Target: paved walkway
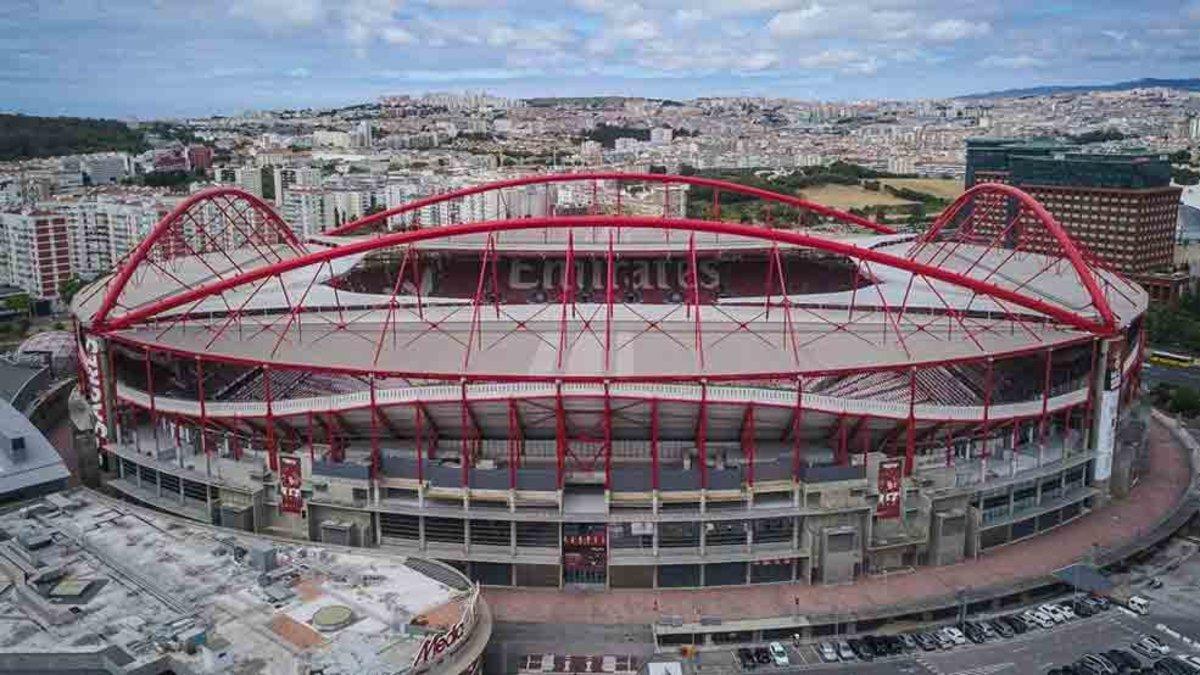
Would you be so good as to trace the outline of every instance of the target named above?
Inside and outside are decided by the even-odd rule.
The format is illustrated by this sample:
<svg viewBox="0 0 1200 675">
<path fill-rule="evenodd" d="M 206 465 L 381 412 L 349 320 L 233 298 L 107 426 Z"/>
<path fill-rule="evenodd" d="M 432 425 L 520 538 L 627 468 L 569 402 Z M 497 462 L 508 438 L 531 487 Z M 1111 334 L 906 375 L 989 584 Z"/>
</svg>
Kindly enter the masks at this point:
<svg viewBox="0 0 1200 675">
<path fill-rule="evenodd" d="M 780 584 L 688 590 L 616 590 L 589 592 L 521 588 L 517 589 L 489 588 L 483 592 L 498 622 L 589 623 L 599 624 L 652 623 L 664 615 L 678 615 L 691 622 L 703 616 L 746 619 L 785 616 L 792 614 L 860 613 L 879 608 L 950 595 L 964 588 L 991 586 L 1045 576 L 1085 556 L 1093 543 L 1108 549 L 1126 543 L 1148 531 L 1175 506 L 1190 482 L 1187 459 L 1168 429 L 1156 421 L 1150 426 L 1150 469 L 1126 500 L 1112 503 L 1047 534 L 987 554 L 975 560 L 949 566 L 928 568 L 889 578 L 874 577 L 843 586 Z"/>
</svg>

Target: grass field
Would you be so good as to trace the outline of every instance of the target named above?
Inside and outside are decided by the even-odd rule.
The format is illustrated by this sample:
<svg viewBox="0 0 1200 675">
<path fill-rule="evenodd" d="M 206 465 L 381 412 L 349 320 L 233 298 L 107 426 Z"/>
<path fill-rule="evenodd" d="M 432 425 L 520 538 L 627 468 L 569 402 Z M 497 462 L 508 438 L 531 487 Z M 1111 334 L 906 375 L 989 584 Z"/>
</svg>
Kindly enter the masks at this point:
<svg viewBox="0 0 1200 675">
<path fill-rule="evenodd" d="M 956 198 L 964 191 L 963 181 L 956 179 L 920 178 L 882 178 L 881 183 L 898 188 L 905 188 L 939 197 L 945 199 L 952 200 Z"/>
<path fill-rule="evenodd" d="M 916 203 L 893 196 L 885 191 L 874 192 L 857 186 L 835 184 L 829 184 L 805 189 L 800 192 L 801 197 L 817 203 L 834 208 L 845 210 L 852 208 L 867 208 L 879 206 L 885 207 L 910 205 Z"/>
</svg>

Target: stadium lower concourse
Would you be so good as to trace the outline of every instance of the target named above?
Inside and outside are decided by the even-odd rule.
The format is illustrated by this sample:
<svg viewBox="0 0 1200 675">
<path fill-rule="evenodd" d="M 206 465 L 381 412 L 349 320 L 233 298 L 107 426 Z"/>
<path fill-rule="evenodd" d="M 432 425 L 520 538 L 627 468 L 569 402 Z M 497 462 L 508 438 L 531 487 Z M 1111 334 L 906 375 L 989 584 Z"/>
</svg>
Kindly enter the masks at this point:
<svg viewBox="0 0 1200 675">
<path fill-rule="evenodd" d="M 231 187 L 198 192 L 167 216 L 115 271 L 74 296 L 83 395 L 92 411 L 102 484 L 113 494 L 196 521 L 268 535 L 414 554 L 445 561 L 484 585 L 529 587 L 680 588 L 791 582 L 826 585 L 893 571 L 956 563 L 995 548 L 1041 535 L 1127 493 L 1144 464 L 1115 431 L 1138 387 L 1147 294 L 1075 244 L 1036 201 L 1010 185 L 982 184 L 967 191 L 923 233 L 897 233 L 886 225 L 796 198 L 705 178 L 652 174 L 581 173 L 533 176 L 431 196 L 302 240 L 259 198 Z M 762 222 L 732 222 L 721 211 L 761 202 Z"/>
</svg>

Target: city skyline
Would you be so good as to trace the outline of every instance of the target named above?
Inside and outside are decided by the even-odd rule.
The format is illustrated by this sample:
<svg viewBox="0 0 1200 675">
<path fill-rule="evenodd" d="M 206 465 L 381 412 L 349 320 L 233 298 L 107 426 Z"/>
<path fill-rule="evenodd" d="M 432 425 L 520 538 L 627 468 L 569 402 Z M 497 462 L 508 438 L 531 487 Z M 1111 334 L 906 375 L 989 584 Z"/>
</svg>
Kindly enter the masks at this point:
<svg viewBox="0 0 1200 675">
<path fill-rule="evenodd" d="M 1145 77 L 1177 77 L 1191 75 L 1200 56 L 1200 2 L 1150 2 L 1133 11 L 1122 2 L 1088 6 L 1086 13 L 1071 4 L 1019 4 L 874 1 L 847 6 L 812 1 L 758 0 L 733 6 L 715 2 L 614 3 L 603 0 L 578 0 L 565 6 L 442 0 L 401 3 L 390 0 L 356 0 L 349 2 L 254 0 L 198 4 L 161 0 L 148 8 L 139 3 L 15 2 L 0 8 L 0 82 L 6 87 L 5 111 L 39 114 L 151 118 L 234 113 L 250 109 L 337 106 L 390 94 L 442 90 L 485 89 L 506 96 L 640 95 L 673 98 L 730 95 L 762 95 L 825 100 L 939 98 L 1014 87 L 1108 82 Z"/>
</svg>

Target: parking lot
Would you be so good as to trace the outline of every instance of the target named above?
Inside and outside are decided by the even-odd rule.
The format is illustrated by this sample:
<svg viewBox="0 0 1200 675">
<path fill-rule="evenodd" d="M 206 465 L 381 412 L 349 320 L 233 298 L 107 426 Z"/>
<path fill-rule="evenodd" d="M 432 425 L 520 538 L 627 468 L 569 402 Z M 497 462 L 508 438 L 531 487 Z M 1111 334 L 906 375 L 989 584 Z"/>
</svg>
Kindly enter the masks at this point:
<svg viewBox="0 0 1200 675">
<path fill-rule="evenodd" d="M 1129 650 L 1132 643 L 1144 635 L 1153 635 L 1169 646 L 1173 654 L 1188 653 L 1200 656 L 1200 652 L 1157 628 L 1153 616 L 1142 617 L 1115 608 L 1088 618 L 1076 618 L 1047 629 L 1033 629 L 1010 638 L 997 638 L 978 644 L 971 642 L 946 650 L 911 652 L 896 656 L 878 657 L 872 662 L 826 663 L 822 661 L 815 644 L 784 644 L 790 664 L 785 667 L 758 663 L 752 671 L 739 665 L 735 650 L 705 653 L 697 662 L 696 672 L 707 673 L 725 672 L 736 673 L 754 672 L 763 674 L 796 672 L 815 673 L 853 673 L 921 675 L 984 675 L 1042 673 L 1073 662 L 1087 652 L 1101 652 L 1116 648 Z M 1150 664 L 1150 658 L 1139 656 L 1143 664 Z M 1200 614 L 1200 609 L 1193 609 L 1193 613 Z"/>
</svg>

